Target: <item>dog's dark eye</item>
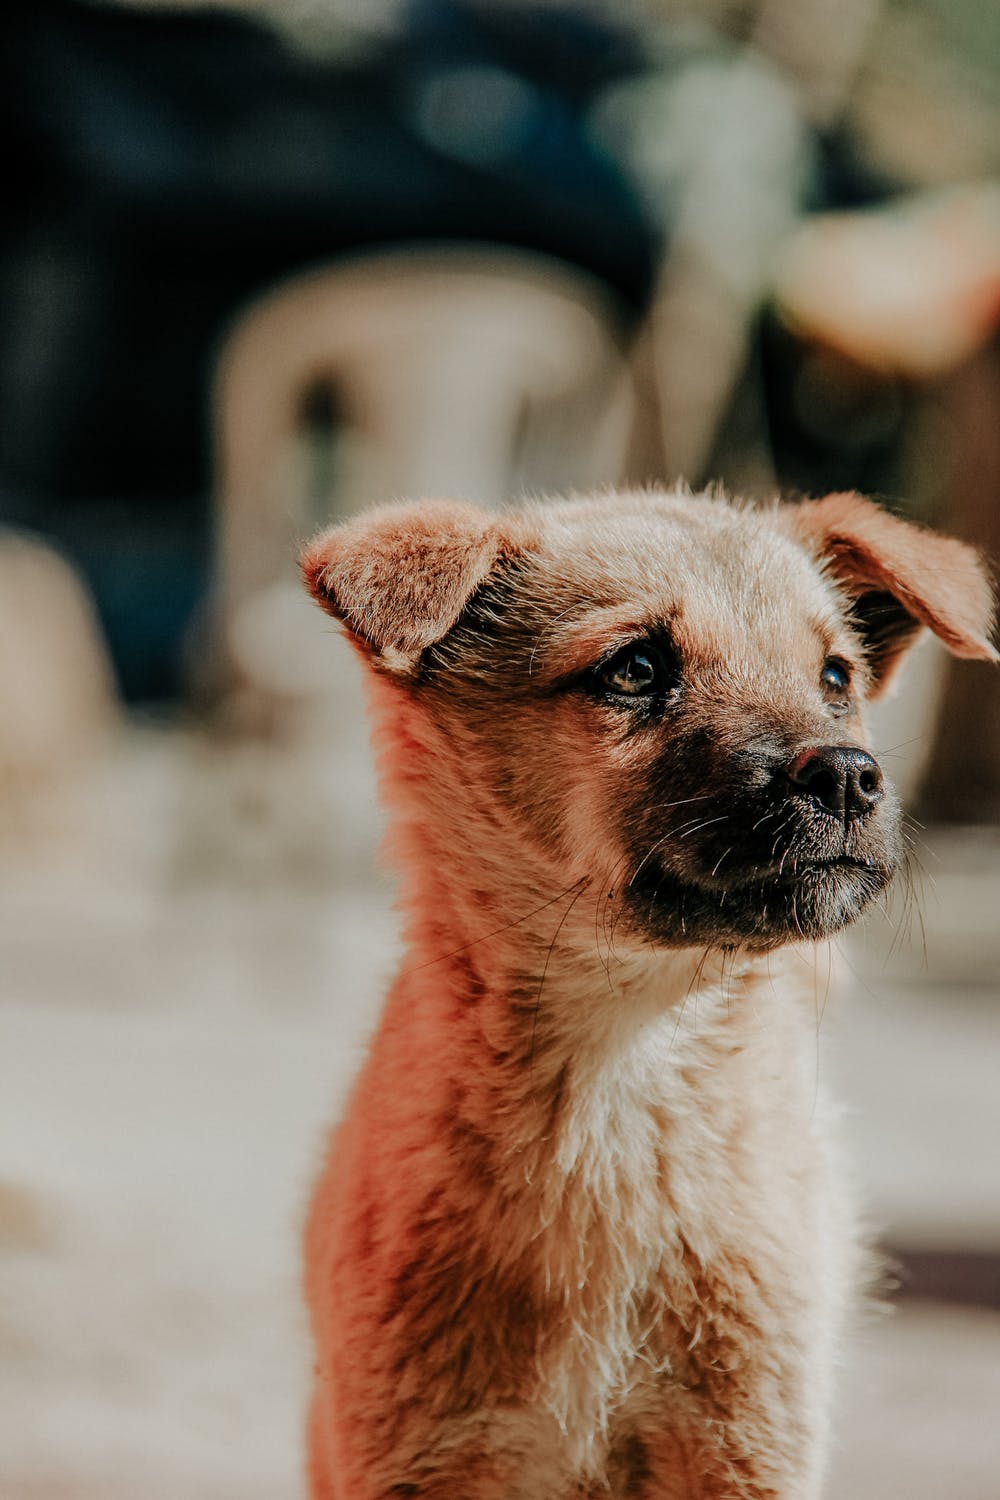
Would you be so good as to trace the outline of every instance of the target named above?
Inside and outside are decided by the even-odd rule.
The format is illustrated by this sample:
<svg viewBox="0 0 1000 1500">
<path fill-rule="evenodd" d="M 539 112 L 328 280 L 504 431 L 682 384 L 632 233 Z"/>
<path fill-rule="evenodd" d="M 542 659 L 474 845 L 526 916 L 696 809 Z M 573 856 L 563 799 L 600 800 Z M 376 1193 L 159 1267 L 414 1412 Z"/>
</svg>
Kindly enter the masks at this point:
<svg viewBox="0 0 1000 1500">
<path fill-rule="evenodd" d="M 848 664 L 837 658 L 829 658 L 824 664 L 820 677 L 821 684 L 826 691 L 833 696 L 840 698 L 846 694 L 849 688 L 851 679 L 851 672 Z"/>
<path fill-rule="evenodd" d="M 644 641 L 631 644 L 618 651 L 613 657 L 596 669 L 597 680 L 605 690 L 618 695 L 635 698 L 666 693 L 676 685 L 676 669 L 674 663 L 667 661 L 662 650 L 653 643 Z"/>
</svg>

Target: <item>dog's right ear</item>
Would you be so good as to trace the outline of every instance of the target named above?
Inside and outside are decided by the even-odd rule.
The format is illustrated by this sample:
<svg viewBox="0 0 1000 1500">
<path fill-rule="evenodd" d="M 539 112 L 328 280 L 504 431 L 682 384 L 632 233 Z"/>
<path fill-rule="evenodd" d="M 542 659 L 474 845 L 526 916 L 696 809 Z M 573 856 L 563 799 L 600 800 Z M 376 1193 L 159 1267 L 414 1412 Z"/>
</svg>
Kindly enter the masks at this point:
<svg viewBox="0 0 1000 1500">
<path fill-rule="evenodd" d="M 505 537 L 494 518 L 470 504 L 453 501 L 432 501 L 381 507 L 321 534 L 303 550 L 301 565 L 307 587 L 321 607 L 344 624 L 357 644 L 377 659 L 378 664 L 399 675 L 412 674 L 423 651 L 444 636 L 456 622 L 476 588 L 485 580 L 505 549 Z"/>
</svg>

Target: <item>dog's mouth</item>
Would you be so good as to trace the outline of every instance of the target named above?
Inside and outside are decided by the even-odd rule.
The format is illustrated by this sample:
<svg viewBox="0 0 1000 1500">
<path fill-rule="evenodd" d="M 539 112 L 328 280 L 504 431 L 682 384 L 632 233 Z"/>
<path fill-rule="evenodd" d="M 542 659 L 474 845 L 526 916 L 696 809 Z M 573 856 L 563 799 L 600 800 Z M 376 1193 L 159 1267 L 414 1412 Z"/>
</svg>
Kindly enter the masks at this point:
<svg viewBox="0 0 1000 1500">
<path fill-rule="evenodd" d="M 895 860 L 888 855 L 806 854 L 797 857 L 787 853 L 783 859 L 733 870 L 724 880 L 713 874 L 680 872 L 650 861 L 624 894 L 634 921 L 647 937 L 669 946 L 699 944 L 769 949 L 788 941 L 821 939 L 830 936 L 856 920 L 886 888 L 895 874 Z"/>
<path fill-rule="evenodd" d="M 810 858 L 793 861 L 787 869 L 783 869 L 780 864 L 771 870 L 763 872 L 764 876 L 779 879 L 786 876 L 790 879 L 808 878 L 811 874 L 830 872 L 836 870 L 859 870 L 874 874 L 883 873 L 886 879 L 891 878 L 893 870 L 870 857 L 861 857 L 843 855 L 827 858 Z"/>
</svg>

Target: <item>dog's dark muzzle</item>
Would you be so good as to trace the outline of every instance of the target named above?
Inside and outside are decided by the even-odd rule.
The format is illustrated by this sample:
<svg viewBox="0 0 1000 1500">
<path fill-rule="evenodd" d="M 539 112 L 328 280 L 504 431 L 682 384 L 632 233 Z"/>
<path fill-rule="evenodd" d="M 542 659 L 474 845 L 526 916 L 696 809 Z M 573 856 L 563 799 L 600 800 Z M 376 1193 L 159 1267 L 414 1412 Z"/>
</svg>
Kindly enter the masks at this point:
<svg viewBox="0 0 1000 1500">
<path fill-rule="evenodd" d="M 692 803 L 699 815 L 678 826 L 645 826 L 642 843 L 634 843 L 636 873 L 628 889 L 628 900 L 643 929 L 661 939 L 771 946 L 795 937 L 823 938 L 853 921 L 890 881 L 898 860 L 899 808 L 876 760 L 866 751 L 851 745 L 812 745 L 786 756 L 733 757 L 719 790 Z"/>
</svg>

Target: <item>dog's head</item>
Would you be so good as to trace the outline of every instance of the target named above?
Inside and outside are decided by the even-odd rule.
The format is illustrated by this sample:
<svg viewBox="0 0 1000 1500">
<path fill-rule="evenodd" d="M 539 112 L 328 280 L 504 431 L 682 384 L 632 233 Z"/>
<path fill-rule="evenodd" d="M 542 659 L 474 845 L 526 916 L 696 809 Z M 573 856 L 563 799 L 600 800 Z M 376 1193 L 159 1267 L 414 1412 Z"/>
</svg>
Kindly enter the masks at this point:
<svg viewBox="0 0 1000 1500">
<path fill-rule="evenodd" d="M 992 596 L 981 564 L 970 548 L 899 520 L 853 494 L 769 509 L 741 508 L 715 498 L 631 493 L 526 507 L 497 516 L 448 502 L 381 509 L 319 537 L 303 556 L 307 583 L 320 604 L 341 620 L 384 682 L 383 718 L 397 738 L 396 769 L 409 788 L 409 817 L 447 831 L 434 847 L 460 865 L 453 875 L 485 889 L 505 876 L 543 893 L 554 882 L 589 882 L 617 907 L 617 934 L 665 946 L 713 945 L 767 948 L 800 937 L 824 937 L 854 919 L 891 878 L 899 855 L 899 808 L 879 764 L 866 747 L 864 705 L 884 690 L 905 650 L 927 626 L 958 656 L 997 660 L 988 640 Z"/>
</svg>

